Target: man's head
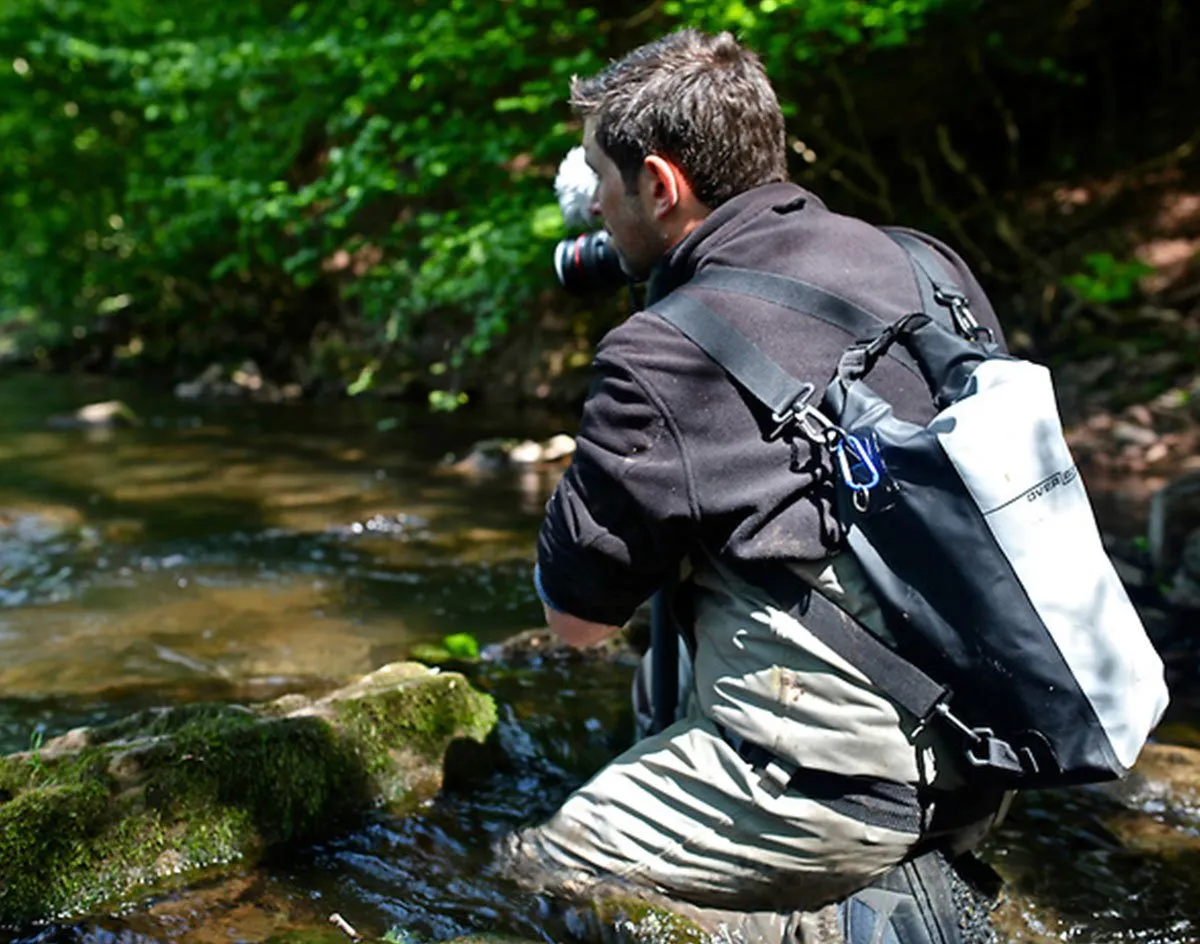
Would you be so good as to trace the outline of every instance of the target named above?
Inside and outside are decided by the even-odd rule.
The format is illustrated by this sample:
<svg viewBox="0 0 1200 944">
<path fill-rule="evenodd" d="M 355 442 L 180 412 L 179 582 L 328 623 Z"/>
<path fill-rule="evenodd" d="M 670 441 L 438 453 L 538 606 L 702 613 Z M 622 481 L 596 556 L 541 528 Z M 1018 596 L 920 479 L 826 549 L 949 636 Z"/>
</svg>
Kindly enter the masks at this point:
<svg viewBox="0 0 1200 944">
<path fill-rule="evenodd" d="M 729 33 L 711 36 L 684 29 L 637 49 L 592 78 L 572 81 L 571 105 L 585 119 L 585 152 L 601 180 L 593 208 L 602 215 L 629 274 L 643 278 L 658 259 L 712 210 L 730 198 L 759 185 L 787 179 L 784 122 L 775 95 L 757 56 L 740 46 Z"/>
</svg>

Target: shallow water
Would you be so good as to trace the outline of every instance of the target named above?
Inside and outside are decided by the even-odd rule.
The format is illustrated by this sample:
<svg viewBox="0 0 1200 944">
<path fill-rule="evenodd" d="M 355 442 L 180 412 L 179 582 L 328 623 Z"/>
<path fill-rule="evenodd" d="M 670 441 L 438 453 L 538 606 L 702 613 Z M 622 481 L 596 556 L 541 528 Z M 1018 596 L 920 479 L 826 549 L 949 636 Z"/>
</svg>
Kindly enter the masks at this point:
<svg viewBox="0 0 1200 944">
<path fill-rule="evenodd" d="M 0 381 L 0 740 L 9 750 L 32 715 L 60 716 L 75 703 L 83 714 L 146 699 L 265 691 L 346 679 L 451 631 L 475 633 L 484 642 L 532 624 L 538 613 L 529 583 L 529 555 L 547 485 L 545 473 L 467 481 L 438 467 L 445 451 L 466 448 L 488 429 L 379 405 L 358 409 L 236 405 L 188 407 L 169 401 L 145 401 L 118 389 L 145 419 L 143 427 L 115 430 L 51 430 L 44 418 L 115 391 L 68 381 L 22 377 Z M 375 428 L 382 418 L 400 423 L 388 433 Z"/>
<path fill-rule="evenodd" d="M 539 608 L 530 585 L 532 548 L 541 511 L 557 472 L 502 473 L 466 478 L 446 471 L 439 459 L 493 434 L 547 436 L 560 428 L 552 417 L 440 416 L 387 404 L 295 405 L 185 404 L 91 381 L 18 375 L 0 380 L 0 749 L 11 751 L 81 723 L 110 719 L 138 707 L 187 701 L 268 698 L 286 691 L 323 691 L 453 632 L 470 632 L 485 644 L 539 624 Z M 490 842 L 515 826 L 538 819 L 625 742 L 628 666 L 543 663 L 516 669 L 481 665 L 475 680 L 499 698 L 507 765 L 481 778 L 456 778 L 423 815 L 403 821 L 382 818 L 323 846 L 292 850 L 258 869 L 198 881 L 139 903 L 129 912 L 54 925 L 19 936 L 29 941 L 345 941 L 327 919 L 336 912 L 366 936 L 432 941 L 475 931 L 502 931 L 533 940 L 562 939 L 565 931 L 490 871 Z M 1146 799 L 1138 813 L 1126 811 L 1101 790 L 1023 797 L 986 853 L 1013 881 L 1003 924 L 1011 940 L 1200 941 L 1200 815 Z M 46 418 L 114 396 L 127 401 L 145 423 L 119 430 L 53 430 Z"/>
</svg>

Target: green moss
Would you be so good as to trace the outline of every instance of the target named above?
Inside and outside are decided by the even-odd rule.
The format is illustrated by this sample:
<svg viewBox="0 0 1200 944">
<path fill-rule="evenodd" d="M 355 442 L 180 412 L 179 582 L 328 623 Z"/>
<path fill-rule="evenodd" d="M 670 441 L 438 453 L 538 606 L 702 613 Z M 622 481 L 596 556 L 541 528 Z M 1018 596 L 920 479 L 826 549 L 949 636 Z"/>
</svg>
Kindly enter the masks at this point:
<svg viewBox="0 0 1200 944">
<path fill-rule="evenodd" d="M 162 748 L 164 755 L 158 774 L 147 786 L 146 803 L 172 820 L 188 820 L 218 809 L 239 810 L 253 826 L 253 832 L 267 846 L 312 838 L 342 825 L 371 804 L 368 780 L 354 746 L 319 717 L 301 717 L 228 730 L 187 727 Z"/>
<path fill-rule="evenodd" d="M 200 732 L 205 731 L 223 732 L 237 726 L 255 724 L 260 720 L 254 712 L 243 706 L 220 704 L 200 704 L 143 710 L 106 725 L 90 729 L 89 741 L 95 745 L 133 738 L 141 739 L 173 735 L 182 731 Z"/>
<path fill-rule="evenodd" d="M 107 764 L 107 758 L 100 752 L 88 752 L 82 755 L 73 755 L 60 759 L 44 757 L 38 752 L 25 752 L 20 754 L 0 758 L 0 802 L 14 798 L 29 790 L 45 786 L 87 783 L 103 777 Z"/>
<path fill-rule="evenodd" d="M 611 895 L 596 900 L 592 905 L 596 916 L 604 927 L 620 926 L 631 940 L 648 944 L 710 944 L 712 937 L 697 924 L 670 909 L 633 896 Z"/>
<path fill-rule="evenodd" d="M 0 925 L 17 926 L 66 913 L 78 913 L 200 870 L 257 857 L 271 847 L 315 839 L 345 826 L 381 800 L 398 809 L 407 809 L 439 787 L 442 756 L 451 739 L 464 736 L 482 740 L 496 721 L 493 700 L 472 690 L 462 677 L 421 672 L 391 672 L 376 690 L 369 685 L 336 703 L 334 723 L 316 712 L 281 718 L 226 706 L 146 713 L 90 733 L 88 746 L 72 753 L 0 757 Z"/>
<path fill-rule="evenodd" d="M 475 691 L 460 675 L 444 674 L 417 684 L 402 685 L 377 698 L 342 702 L 335 707 L 339 722 L 367 754 L 369 768 L 386 769 L 386 756 L 398 744 L 427 757 L 440 757 L 451 740 L 462 737 L 482 742 L 497 722 L 495 703 L 490 697 Z"/>
<path fill-rule="evenodd" d="M 0 806 L 0 913 L 6 917 L 5 923 L 25 921 L 61 910 L 67 902 L 84 895 L 86 890 L 76 878 L 89 864 L 88 842 L 102 829 L 107 809 L 108 791 L 105 785 L 97 783 L 88 785 L 49 786 L 25 793 Z"/>
</svg>

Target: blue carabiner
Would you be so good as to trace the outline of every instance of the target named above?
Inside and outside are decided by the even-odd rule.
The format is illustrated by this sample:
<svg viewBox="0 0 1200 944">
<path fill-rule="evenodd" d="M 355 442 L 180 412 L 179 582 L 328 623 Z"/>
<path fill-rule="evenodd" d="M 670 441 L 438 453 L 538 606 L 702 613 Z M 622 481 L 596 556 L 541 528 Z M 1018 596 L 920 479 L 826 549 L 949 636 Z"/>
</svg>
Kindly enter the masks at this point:
<svg viewBox="0 0 1200 944">
<path fill-rule="evenodd" d="M 871 490 L 879 484 L 881 477 L 870 450 L 865 444 L 854 435 L 848 433 L 840 437 L 835 449 L 843 481 L 855 493 L 854 500 L 855 506 L 861 511 L 865 511 Z"/>
</svg>

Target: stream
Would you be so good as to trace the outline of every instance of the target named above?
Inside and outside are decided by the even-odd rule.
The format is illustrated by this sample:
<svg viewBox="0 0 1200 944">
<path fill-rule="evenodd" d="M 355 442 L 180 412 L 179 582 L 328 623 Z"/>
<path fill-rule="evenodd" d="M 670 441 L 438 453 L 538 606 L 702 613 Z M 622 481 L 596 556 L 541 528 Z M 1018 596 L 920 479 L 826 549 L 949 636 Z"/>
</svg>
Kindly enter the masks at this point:
<svg viewBox="0 0 1200 944">
<path fill-rule="evenodd" d="M 532 554 L 541 512 L 561 470 L 522 469 L 470 475 L 449 471 L 441 459 L 491 435 L 542 438 L 573 427 L 573 416 L 445 414 L 386 402 L 311 404 L 185 403 L 105 380 L 20 374 L 0 378 L 0 750 L 20 750 L 77 725 L 111 720 L 142 707 L 189 702 L 265 700 L 288 692 L 321 693 L 451 633 L 471 633 L 484 646 L 540 624 L 540 608 L 531 586 Z M 482 781 L 455 782 L 421 815 L 404 820 L 374 817 L 354 832 L 318 846 L 291 850 L 256 868 L 223 872 L 143 900 L 126 912 L 71 920 L 0 937 L 10 941 L 344 942 L 350 939 L 328 921 L 336 913 L 367 937 L 422 944 L 477 932 L 502 933 L 533 941 L 565 939 L 538 901 L 520 894 L 491 872 L 491 843 L 505 832 L 548 815 L 565 795 L 627 743 L 629 665 L 545 659 L 517 666 L 478 665 L 471 679 L 499 702 L 505 765 Z M 1200 941 L 1200 811 L 1178 810 L 1151 793 L 1129 810 L 1101 789 L 1023 795 L 983 852 L 1011 881 L 1000 923 L 1006 940 L 1160 942 Z M 127 402 L 143 422 L 121 429 L 55 429 L 49 419 L 109 398 Z M 1171 716 L 1170 739 L 1200 747 L 1193 698 Z M 1157 839 L 1130 846 L 1128 832 Z"/>
</svg>

